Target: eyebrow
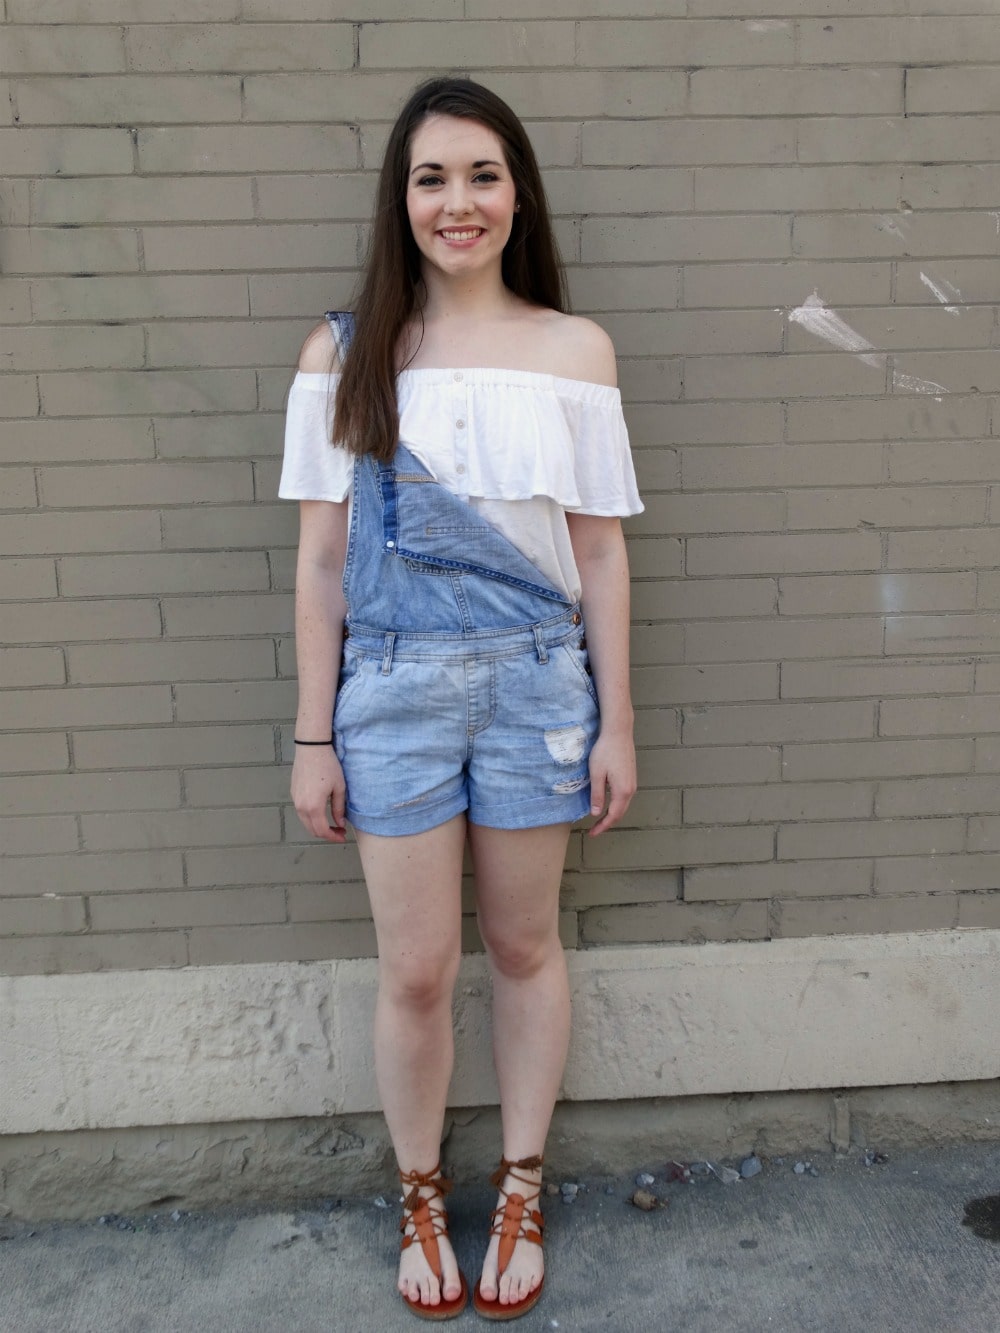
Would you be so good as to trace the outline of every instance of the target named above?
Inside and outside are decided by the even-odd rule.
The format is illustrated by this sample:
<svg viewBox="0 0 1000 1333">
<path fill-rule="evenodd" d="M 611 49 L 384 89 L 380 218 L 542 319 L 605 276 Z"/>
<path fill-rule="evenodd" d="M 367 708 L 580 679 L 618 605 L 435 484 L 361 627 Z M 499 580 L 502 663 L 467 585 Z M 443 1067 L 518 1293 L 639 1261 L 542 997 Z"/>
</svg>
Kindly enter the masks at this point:
<svg viewBox="0 0 1000 1333">
<path fill-rule="evenodd" d="M 416 166 L 411 170 L 410 175 L 414 174 L 418 171 L 428 169 L 439 171 L 445 170 L 441 163 L 425 162 Z M 486 166 L 492 166 L 503 167 L 503 164 L 493 160 L 485 159 L 475 161 L 471 164 L 473 169 L 479 169 Z"/>
</svg>

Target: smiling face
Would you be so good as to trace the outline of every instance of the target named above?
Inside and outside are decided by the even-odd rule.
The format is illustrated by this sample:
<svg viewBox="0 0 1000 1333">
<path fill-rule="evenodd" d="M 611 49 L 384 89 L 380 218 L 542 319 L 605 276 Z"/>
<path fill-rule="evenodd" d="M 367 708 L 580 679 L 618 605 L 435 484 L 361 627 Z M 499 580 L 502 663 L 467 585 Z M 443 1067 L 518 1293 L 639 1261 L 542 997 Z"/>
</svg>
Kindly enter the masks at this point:
<svg viewBox="0 0 1000 1333">
<path fill-rule="evenodd" d="M 499 276 L 503 250 L 510 236 L 516 208 L 516 191 L 501 140 L 479 121 L 444 115 L 432 115 L 422 122 L 413 135 L 406 192 L 406 208 L 412 234 L 421 253 L 425 278 L 429 267 L 447 276 L 469 276 L 494 269 Z"/>
</svg>

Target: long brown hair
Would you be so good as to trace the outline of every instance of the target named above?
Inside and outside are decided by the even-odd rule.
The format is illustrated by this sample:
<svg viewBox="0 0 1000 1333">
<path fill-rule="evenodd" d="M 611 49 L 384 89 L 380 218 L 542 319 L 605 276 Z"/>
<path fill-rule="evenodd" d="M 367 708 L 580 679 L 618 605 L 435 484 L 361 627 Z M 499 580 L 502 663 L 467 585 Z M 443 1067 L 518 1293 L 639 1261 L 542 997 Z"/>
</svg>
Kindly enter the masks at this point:
<svg viewBox="0 0 1000 1333">
<path fill-rule="evenodd" d="M 490 90 L 464 77 L 435 77 L 415 88 L 391 130 L 380 174 L 368 254 L 360 292 L 355 304 L 356 334 L 343 363 L 335 401 L 335 440 L 356 454 L 371 453 L 382 461 L 391 459 L 397 442 L 399 421 L 395 381 L 402 332 L 420 308 L 421 257 L 409 224 L 405 198 L 412 140 L 418 126 L 430 115 L 445 115 L 479 121 L 501 140 L 520 206 L 502 256 L 502 279 L 511 292 L 531 303 L 559 311 L 568 309 L 563 271 L 558 256 L 539 168 L 524 127 L 506 103 Z"/>
</svg>

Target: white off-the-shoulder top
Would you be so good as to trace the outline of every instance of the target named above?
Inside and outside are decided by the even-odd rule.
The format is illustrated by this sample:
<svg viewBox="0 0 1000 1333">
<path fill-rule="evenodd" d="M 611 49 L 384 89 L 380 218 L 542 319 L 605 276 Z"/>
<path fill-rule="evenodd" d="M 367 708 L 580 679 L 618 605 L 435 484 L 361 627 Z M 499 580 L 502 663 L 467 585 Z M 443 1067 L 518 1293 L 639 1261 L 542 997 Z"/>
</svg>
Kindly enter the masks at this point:
<svg viewBox="0 0 1000 1333">
<path fill-rule="evenodd" d="M 564 511 L 622 517 L 642 512 L 618 390 L 608 386 L 532 372 L 481 368 L 403 370 L 397 380 L 401 441 L 417 456 L 441 485 L 471 504 L 573 601 L 581 594 Z M 330 443 L 336 375 L 299 372 L 292 385 L 287 406 L 284 458 L 278 496 L 290 499 L 341 501 L 350 495 L 354 457 Z"/>
</svg>

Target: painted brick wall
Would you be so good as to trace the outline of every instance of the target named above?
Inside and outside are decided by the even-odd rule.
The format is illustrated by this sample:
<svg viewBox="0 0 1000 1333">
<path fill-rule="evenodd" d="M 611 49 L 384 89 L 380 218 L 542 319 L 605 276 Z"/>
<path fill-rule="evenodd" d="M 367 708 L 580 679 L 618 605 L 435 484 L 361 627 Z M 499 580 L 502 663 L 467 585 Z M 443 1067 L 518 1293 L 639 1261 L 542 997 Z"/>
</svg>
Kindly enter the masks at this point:
<svg viewBox="0 0 1000 1333">
<path fill-rule="evenodd" d="M 997 303 L 1000 298 L 1000 33 L 995 0 L 227 0 L 6 0 L 0 38 L 0 405 L 0 729 L 3 971 L 28 973 L 351 956 L 374 951 L 356 853 L 307 844 L 286 801 L 295 686 L 290 593 L 297 514 L 276 501 L 283 401 L 299 341 L 325 307 L 346 302 L 362 250 L 375 164 L 400 98 L 423 74 L 450 67 L 481 76 L 526 116 L 546 173 L 577 309 L 594 314 L 614 335 L 647 513 L 629 525 L 635 581 L 635 680 L 643 787 L 626 828 L 593 842 L 574 836 L 566 879 L 564 939 L 582 945 L 1000 925 L 1000 622 Z"/>
</svg>

